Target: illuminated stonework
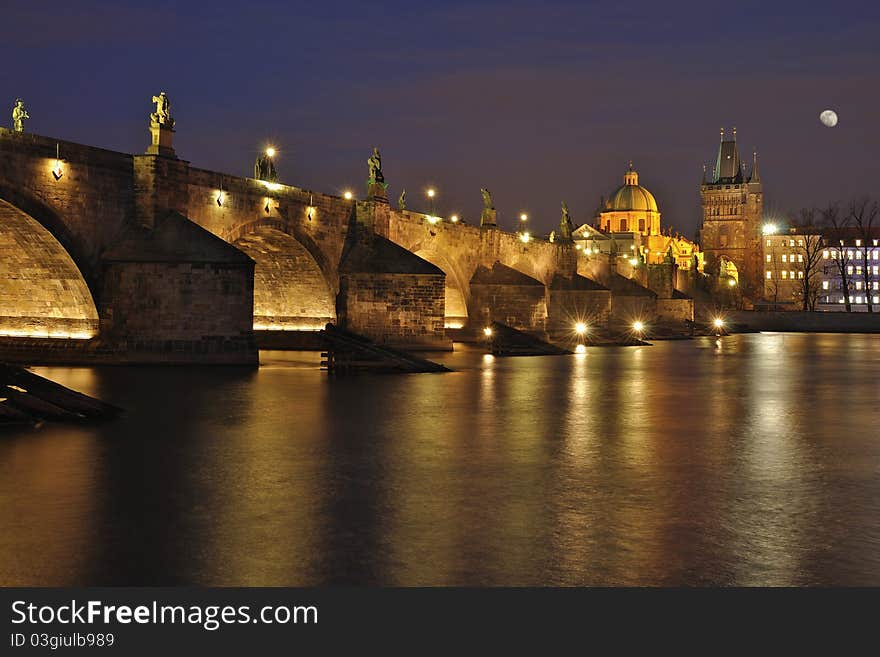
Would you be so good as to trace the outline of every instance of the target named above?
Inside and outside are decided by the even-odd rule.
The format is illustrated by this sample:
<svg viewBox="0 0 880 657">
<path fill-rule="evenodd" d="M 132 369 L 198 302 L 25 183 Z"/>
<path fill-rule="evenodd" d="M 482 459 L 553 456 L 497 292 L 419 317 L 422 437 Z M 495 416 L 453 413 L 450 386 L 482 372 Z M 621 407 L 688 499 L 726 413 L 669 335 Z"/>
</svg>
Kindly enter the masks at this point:
<svg viewBox="0 0 880 657">
<path fill-rule="evenodd" d="M 296 239 L 278 230 L 267 227 L 262 227 L 235 240 L 234 245 L 256 261 L 254 285 L 254 330 L 318 330 L 336 318 L 334 297 L 316 261 Z"/>
<path fill-rule="evenodd" d="M 71 258 L 58 241 L 34 219 L 5 201 L 0 200 L 0 336 L 73 338 L 84 339 L 93 337 L 97 333 L 98 316 L 92 297 L 84 279 Z"/>
</svg>

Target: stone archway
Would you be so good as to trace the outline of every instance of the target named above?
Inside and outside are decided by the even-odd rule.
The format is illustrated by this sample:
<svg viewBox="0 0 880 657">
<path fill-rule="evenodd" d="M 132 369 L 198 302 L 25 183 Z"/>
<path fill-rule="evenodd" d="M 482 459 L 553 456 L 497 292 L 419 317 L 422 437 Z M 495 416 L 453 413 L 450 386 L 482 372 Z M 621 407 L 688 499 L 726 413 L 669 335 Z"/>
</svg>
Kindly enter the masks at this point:
<svg viewBox="0 0 880 657">
<path fill-rule="evenodd" d="M 255 261 L 254 288 L 254 330 L 317 330 L 336 319 L 335 298 L 321 268 L 306 248 L 291 235 L 269 226 L 259 226 L 238 237 L 232 244 L 245 253 Z"/>
<path fill-rule="evenodd" d="M 58 239 L 45 227 L 30 215 L 9 202 L 0 200 L 0 335 L 22 337 L 90 338 L 98 333 L 98 314 L 94 300 L 85 278 L 72 257 Z"/>
<path fill-rule="evenodd" d="M 453 266 L 446 257 L 430 249 L 422 249 L 414 252 L 415 255 L 427 261 L 441 269 L 446 274 L 445 285 L 445 305 L 444 322 L 445 328 L 462 328 L 468 324 L 468 287 L 462 284 L 460 279 Z"/>
</svg>

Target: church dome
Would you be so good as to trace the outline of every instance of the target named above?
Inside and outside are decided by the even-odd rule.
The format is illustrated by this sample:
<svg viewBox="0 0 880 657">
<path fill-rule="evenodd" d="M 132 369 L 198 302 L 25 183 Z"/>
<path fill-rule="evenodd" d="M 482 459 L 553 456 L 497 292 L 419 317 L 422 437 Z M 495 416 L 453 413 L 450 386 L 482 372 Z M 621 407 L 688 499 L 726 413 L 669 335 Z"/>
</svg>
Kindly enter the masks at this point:
<svg viewBox="0 0 880 657">
<path fill-rule="evenodd" d="M 630 163 L 629 168 L 624 177 L 624 185 L 618 188 L 608 199 L 602 211 L 606 212 L 631 211 L 642 211 L 659 212 L 655 198 L 648 190 L 638 184 L 638 175 Z"/>
</svg>

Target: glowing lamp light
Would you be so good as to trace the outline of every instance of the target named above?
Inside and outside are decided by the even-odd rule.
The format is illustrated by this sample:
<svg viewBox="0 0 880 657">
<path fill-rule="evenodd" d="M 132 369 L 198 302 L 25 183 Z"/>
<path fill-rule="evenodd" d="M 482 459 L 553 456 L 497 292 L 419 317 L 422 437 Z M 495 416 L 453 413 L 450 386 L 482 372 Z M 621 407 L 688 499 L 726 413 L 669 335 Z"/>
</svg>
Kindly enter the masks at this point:
<svg viewBox="0 0 880 657">
<path fill-rule="evenodd" d="M 493 335 L 493 331 L 491 327 L 484 327 L 483 332 L 485 337 L 489 338 Z"/>
<path fill-rule="evenodd" d="M 586 346 L 583 344 L 578 344 L 575 349 L 575 353 L 578 354 L 585 354 L 586 352 Z"/>
<path fill-rule="evenodd" d="M 587 325 L 583 322 L 576 322 L 574 329 L 576 334 L 582 336 L 587 332 Z"/>
<path fill-rule="evenodd" d="M 427 191 L 427 195 L 429 198 L 433 198 L 434 197 L 436 192 L 435 191 L 433 188 L 429 188 Z"/>
<path fill-rule="evenodd" d="M 629 263 L 634 267 L 638 265 L 638 260 L 637 258 L 633 258 L 629 260 Z"/>
<path fill-rule="evenodd" d="M 576 250 L 581 250 L 581 248 L 582 248 L 580 244 L 576 244 L 575 247 Z"/>
<path fill-rule="evenodd" d="M 521 213 L 520 216 L 520 220 L 524 222 L 528 220 L 528 215 L 525 213 Z"/>
<path fill-rule="evenodd" d="M 276 150 L 275 148 L 270 146 L 271 147 L 267 147 L 265 153 L 267 157 L 272 158 L 276 155 Z"/>
<path fill-rule="evenodd" d="M 635 321 L 633 324 L 633 328 L 637 333 L 641 333 L 644 329 L 644 325 L 643 322 L 639 321 Z"/>
<path fill-rule="evenodd" d="M 52 170 L 52 175 L 56 181 L 60 180 L 63 175 L 63 169 L 60 160 L 55 160 L 54 166 Z"/>
<path fill-rule="evenodd" d="M 735 279 L 731 278 L 730 280 L 729 278 L 728 284 L 730 287 L 734 287 L 737 284 Z"/>
<path fill-rule="evenodd" d="M 437 223 L 441 220 L 441 218 L 437 216 L 429 215 L 427 218 L 428 222 L 433 225 Z"/>
<path fill-rule="evenodd" d="M 763 225 L 762 230 L 763 235 L 772 235 L 778 233 L 778 228 L 775 224 L 771 223 L 767 223 Z"/>
<path fill-rule="evenodd" d="M 454 214 L 450 216 L 450 220 L 452 223 L 456 223 L 460 220 L 459 219 L 458 215 Z"/>
<path fill-rule="evenodd" d="M 724 320 L 720 318 L 715 318 L 713 322 L 714 327 L 717 329 L 722 329 L 724 326 Z"/>
<path fill-rule="evenodd" d="M 257 182 L 259 182 L 267 189 L 273 191 L 277 191 L 281 189 L 281 184 L 268 181 L 261 180 Z"/>
<path fill-rule="evenodd" d="M 218 207 L 222 207 L 225 200 L 225 198 L 223 192 L 219 192 L 216 198 L 216 202 L 218 206 Z"/>
<path fill-rule="evenodd" d="M 346 190 L 343 195 L 343 197 L 347 200 L 351 200 L 353 197 L 352 191 Z"/>
<path fill-rule="evenodd" d="M 529 233 L 527 232 L 523 232 L 520 236 L 520 240 L 524 243 L 528 243 L 530 241 L 531 237 Z"/>
</svg>

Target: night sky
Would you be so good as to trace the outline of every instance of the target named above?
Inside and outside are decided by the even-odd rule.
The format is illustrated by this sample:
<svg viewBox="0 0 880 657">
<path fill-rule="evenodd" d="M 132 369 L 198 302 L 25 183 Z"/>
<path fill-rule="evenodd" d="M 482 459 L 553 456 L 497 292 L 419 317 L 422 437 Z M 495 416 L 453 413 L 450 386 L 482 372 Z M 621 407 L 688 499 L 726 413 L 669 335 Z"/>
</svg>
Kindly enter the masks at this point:
<svg viewBox="0 0 880 657">
<path fill-rule="evenodd" d="M 23 96 L 32 117 L 27 131 L 127 152 L 144 152 L 152 94 L 167 91 L 177 123 L 176 153 L 198 167 L 251 176 L 256 152 L 271 141 L 280 151 L 279 172 L 282 182 L 334 194 L 350 187 L 363 195 L 370 148 L 380 146 L 392 203 L 406 186 L 409 208 L 426 210 L 425 188 L 436 185 L 438 214 L 457 212 L 478 223 L 482 186 L 492 190 L 502 226 L 513 227 L 520 211 L 529 212 L 535 232 L 548 231 L 559 222 L 559 201 L 566 200 L 577 224 L 591 219 L 599 198 L 621 184 L 627 161 L 633 159 L 642 184 L 656 195 L 665 224 L 691 236 L 699 221 L 698 187 L 703 163 L 713 161 L 721 127 L 736 125 L 743 156 L 758 148 L 767 215 L 877 192 L 880 46 L 880 5 L 867 2 L 612 2 L 226 2 L 4 2 L 0 8 L 0 95 L 7 127 L 14 97 Z M 817 114 L 826 107 L 837 110 L 841 123 L 834 129 L 822 127 Z"/>
</svg>

